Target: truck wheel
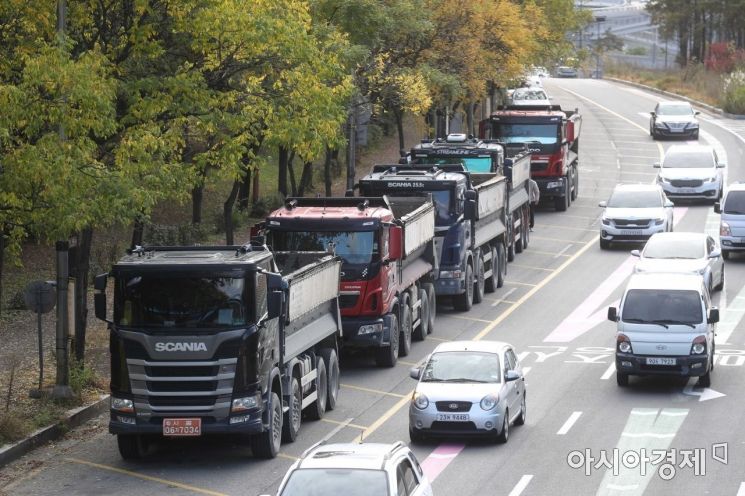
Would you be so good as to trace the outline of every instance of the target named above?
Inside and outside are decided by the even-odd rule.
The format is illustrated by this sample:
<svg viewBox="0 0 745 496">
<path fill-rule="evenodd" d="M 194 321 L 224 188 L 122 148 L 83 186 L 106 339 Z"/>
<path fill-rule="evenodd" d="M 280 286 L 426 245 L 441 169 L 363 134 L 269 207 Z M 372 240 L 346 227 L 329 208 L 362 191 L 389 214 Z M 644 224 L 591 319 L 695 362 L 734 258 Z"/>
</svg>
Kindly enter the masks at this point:
<svg viewBox="0 0 745 496">
<path fill-rule="evenodd" d="M 570 195 L 569 186 L 568 181 L 565 186 L 564 197 L 554 197 L 555 209 L 558 211 L 566 211 L 569 206 L 570 202 Z"/>
<path fill-rule="evenodd" d="M 495 292 L 498 286 L 498 281 L 499 271 L 502 269 L 499 265 L 499 261 L 496 247 L 493 244 L 490 248 L 491 255 L 490 258 L 490 263 L 491 275 L 485 281 L 485 290 L 487 293 L 491 293 Z"/>
<path fill-rule="evenodd" d="M 571 196 L 571 201 L 576 201 L 577 197 L 578 197 L 579 181 L 579 173 L 576 167 L 575 166 L 574 173 L 573 188 Z"/>
<path fill-rule="evenodd" d="M 317 393 L 317 398 L 312 404 L 308 406 L 308 415 L 311 419 L 318 420 L 322 419 L 325 413 L 326 409 L 328 388 L 326 367 L 324 359 L 319 355 L 316 360 L 316 369 L 317 375 L 315 381 L 315 389 Z"/>
<path fill-rule="evenodd" d="M 300 429 L 302 414 L 302 391 L 297 377 L 292 377 L 291 382 L 288 400 L 288 409 L 284 416 L 283 422 L 282 437 L 282 442 L 294 442 Z"/>
<path fill-rule="evenodd" d="M 376 362 L 378 366 L 385 367 L 394 367 L 397 361 L 399 346 L 399 335 L 398 320 L 395 313 L 391 314 L 390 335 L 390 345 L 378 348 L 376 351 Z"/>
<path fill-rule="evenodd" d="M 455 308 L 460 311 L 466 311 L 470 310 L 473 304 L 474 282 L 473 270 L 470 262 L 466 267 L 465 290 L 462 294 L 453 296 L 453 303 Z"/>
<path fill-rule="evenodd" d="M 117 439 L 118 449 L 122 458 L 125 460 L 138 460 L 145 456 L 148 450 L 149 444 L 147 438 L 143 435 L 122 434 L 118 434 Z"/>
<path fill-rule="evenodd" d="M 427 293 L 424 289 L 419 289 L 419 298 L 420 302 L 419 315 L 419 325 L 413 332 L 413 338 L 418 341 L 423 341 L 429 333 L 429 301 Z"/>
<path fill-rule="evenodd" d="M 498 264 L 498 282 L 497 287 L 499 288 L 503 287 L 506 278 L 507 270 L 507 266 L 504 248 L 502 244 L 497 244 Z"/>
<path fill-rule="evenodd" d="M 340 371 L 338 355 L 335 349 L 331 348 L 323 348 L 320 353 L 326 364 L 328 389 L 326 405 L 326 411 L 334 410 L 336 406 L 340 387 Z"/>
<path fill-rule="evenodd" d="M 400 335 L 399 356 L 404 357 L 409 355 L 411 349 L 412 333 L 412 327 L 413 321 L 411 307 L 409 298 L 405 298 L 402 308 L 402 318 Z"/>
<path fill-rule="evenodd" d="M 521 219 L 520 220 L 520 226 L 518 231 L 520 238 L 515 241 L 515 251 L 517 254 L 522 253 L 523 249 L 524 237 L 524 230 L 525 232 L 524 225 L 525 225 L 524 220 L 520 214 Z"/>
<path fill-rule="evenodd" d="M 480 253 L 477 259 L 476 264 L 476 271 L 474 285 L 473 302 L 477 304 L 482 302 L 484 297 L 484 287 L 485 283 L 484 276 L 484 268 L 483 255 Z"/>
<path fill-rule="evenodd" d="M 525 209 L 523 217 L 523 232 L 522 237 L 523 245 L 523 249 L 527 249 L 529 244 L 530 231 L 529 220 L 529 207 Z"/>
<path fill-rule="evenodd" d="M 282 407 L 280 399 L 276 392 L 272 391 L 269 400 L 268 409 L 269 421 L 269 425 L 266 431 L 251 437 L 251 446 L 254 456 L 258 458 L 269 459 L 275 458 L 280 449 L 282 433 L 282 422 L 283 418 Z"/>
<path fill-rule="evenodd" d="M 508 246 L 507 247 L 507 261 L 510 262 L 514 261 L 515 257 L 515 242 L 514 237 L 510 232 L 510 237 Z"/>
<path fill-rule="evenodd" d="M 435 320 L 437 309 L 437 304 L 435 291 L 434 284 L 428 283 L 423 286 L 427 294 L 428 300 L 429 301 L 428 306 L 428 334 L 432 334 L 434 330 L 435 326 Z"/>
</svg>

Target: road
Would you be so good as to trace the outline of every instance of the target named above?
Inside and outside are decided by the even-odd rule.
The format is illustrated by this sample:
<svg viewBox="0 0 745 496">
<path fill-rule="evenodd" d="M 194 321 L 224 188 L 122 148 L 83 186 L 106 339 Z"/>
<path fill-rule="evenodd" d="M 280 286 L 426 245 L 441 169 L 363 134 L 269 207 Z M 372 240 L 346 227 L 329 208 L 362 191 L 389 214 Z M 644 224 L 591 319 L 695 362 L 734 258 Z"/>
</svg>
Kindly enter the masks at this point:
<svg viewBox="0 0 745 496">
<path fill-rule="evenodd" d="M 250 449 L 235 440 L 161 443 L 156 452 L 140 463 L 122 462 L 113 437 L 106 433 L 103 417 L 59 445 L 38 450 L 11 469 L 23 475 L 2 490 L 7 494 L 28 495 L 118 494 L 132 496 L 151 494 L 272 494 L 292 461 L 318 440 L 388 442 L 408 439 L 408 400 L 415 384 L 407 371 L 442 341 L 458 339 L 497 339 L 515 344 L 526 372 L 528 409 L 527 424 L 512 429 L 509 444 L 437 442 L 412 446 L 433 481 L 434 494 L 483 495 L 655 495 L 690 494 L 745 495 L 745 439 L 736 426 L 745 425 L 745 374 L 745 329 L 741 321 L 745 308 L 745 260 L 735 255 L 726 264 L 726 290 L 713 296 L 722 310 L 712 388 L 703 390 L 683 379 L 632 378 L 632 387 L 622 389 L 615 384 L 613 367 L 614 325 L 605 319 L 606 307 L 619 299 L 633 261 L 626 247 L 601 252 L 598 245 L 598 205 L 618 182 L 652 182 L 656 174 L 651 163 L 658 161 L 669 142 L 654 142 L 648 135 L 648 113 L 657 98 L 638 90 L 594 80 L 546 80 L 549 93 L 565 107 L 579 107 L 584 117 L 581 141 L 580 196 L 565 214 L 539 208 L 529 248 L 510 265 L 506 285 L 466 314 L 440 305 L 434 334 L 423 343 L 415 343 L 410 356 L 391 369 L 376 369 L 372 361 L 344 365 L 339 405 L 323 421 L 305 421 L 297 442 L 284 445 L 277 460 L 260 461 L 250 458 Z M 722 127 L 725 123 L 712 116 L 703 116 L 701 140 L 713 144 L 728 163 L 728 182 L 745 179 L 745 142 Z M 719 222 L 710 205 L 691 204 L 675 207 L 676 230 L 717 231 Z M 638 462 L 641 452 L 657 461 L 642 474 Z M 688 468 L 692 453 L 704 456 Z"/>
</svg>

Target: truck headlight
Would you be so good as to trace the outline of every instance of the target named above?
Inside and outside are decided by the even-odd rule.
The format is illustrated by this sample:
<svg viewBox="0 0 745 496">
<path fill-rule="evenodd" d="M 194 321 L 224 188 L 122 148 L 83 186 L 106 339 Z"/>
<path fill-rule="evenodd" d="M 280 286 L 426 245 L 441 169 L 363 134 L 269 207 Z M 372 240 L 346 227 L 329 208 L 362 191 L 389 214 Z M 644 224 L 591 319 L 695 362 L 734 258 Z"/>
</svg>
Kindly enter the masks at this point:
<svg viewBox="0 0 745 496">
<path fill-rule="evenodd" d="M 720 227 L 720 235 L 723 236 L 731 236 L 731 229 L 728 223 L 726 222 L 721 222 Z"/>
<path fill-rule="evenodd" d="M 377 324 L 372 324 L 360 326 L 358 330 L 358 335 L 367 335 L 382 331 L 383 327 L 382 323 L 375 323 Z"/>
<path fill-rule="evenodd" d="M 453 279 L 460 279 L 462 275 L 462 271 L 460 270 L 454 270 L 450 271 L 442 270 L 440 272 L 440 278 Z"/>
<path fill-rule="evenodd" d="M 703 336 L 697 336 L 693 341 L 691 349 L 691 354 L 700 355 L 706 352 L 706 338 Z"/>
<path fill-rule="evenodd" d="M 618 345 L 619 351 L 624 352 L 622 353 L 627 353 L 631 352 L 631 344 L 627 341 L 621 341 Z"/>
<path fill-rule="evenodd" d="M 416 408 L 423 410 L 427 408 L 429 404 L 429 400 L 424 394 L 416 392 L 413 397 L 413 403 Z"/>
<path fill-rule="evenodd" d="M 134 413 L 134 407 L 132 399 L 126 399 L 114 397 L 111 397 L 111 409 L 114 410 L 125 413 Z"/>
<path fill-rule="evenodd" d="M 549 189 L 554 188 L 558 188 L 562 186 L 562 182 L 558 181 L 551 181 L 553 182 L 548 182 L 546 186 Z"/>
<path fill-rule="evenodd" d="M 255 395 L 233 399 L 231 409 L 231 413 L 242 412 L 251 409 L 257 408 L 261 403 L 261 398 L 260 393 L 256 393 Z"/>
</svg>

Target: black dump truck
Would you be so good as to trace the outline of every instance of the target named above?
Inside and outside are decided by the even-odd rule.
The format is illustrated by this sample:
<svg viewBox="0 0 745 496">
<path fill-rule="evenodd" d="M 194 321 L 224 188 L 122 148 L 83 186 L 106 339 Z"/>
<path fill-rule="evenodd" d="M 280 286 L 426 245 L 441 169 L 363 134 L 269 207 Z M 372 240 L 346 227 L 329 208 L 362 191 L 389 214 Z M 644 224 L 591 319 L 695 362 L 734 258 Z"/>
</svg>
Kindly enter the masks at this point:
<svg viewBox="0 0 745 496">
<path fill-rule="evenodd" d="M 148 247 L 132 250 L 113 266 L 112 273 L 96 276 L 95 315 L 110 325 L 111 380 L 110 432 L 117 435 L 119 451 L 125 460 L 143 456 L 153 438 L 226 434 L 249 441 L 254 456 L 273 459 L 279 450 L 281 441 L 294 441 L 300 427 L 302 414 L 318 419 L 335 406 L 339 389 L 338 345 L 341 334 L 338 294 L 341 260 L 324 252 L 271 253 L 260 239 L 243 246 Z M 113 319 L 108 319 L 105 293 L 108 277 L 113 279 Z"/>
</svg>

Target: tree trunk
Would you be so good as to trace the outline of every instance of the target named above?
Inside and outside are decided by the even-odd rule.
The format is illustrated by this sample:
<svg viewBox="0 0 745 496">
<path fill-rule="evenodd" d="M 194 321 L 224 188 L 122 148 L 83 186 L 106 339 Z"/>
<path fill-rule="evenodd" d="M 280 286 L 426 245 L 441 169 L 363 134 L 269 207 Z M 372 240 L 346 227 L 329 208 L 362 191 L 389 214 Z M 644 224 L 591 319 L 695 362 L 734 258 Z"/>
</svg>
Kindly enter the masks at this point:
<svg viewBox="0 0 745 496">
<path fill-rule="evenodd" d="M 2 315 L 3 301 L 3 277 L 4 259 L 6 243 L 5 240 L 6 234 L 4 230 L 0 230 L 0 315 Z"/>
<path fill-rule="evenodd" d="M 251 186 L 251 176 L 250 161 L 247 154 L 242 157 L 242 170 L 243 176 L 238 195 L 238 206 L 239 210 L 244 212 L 248 209 Z"/>
<path fill-rule="evenodd" d="M 466 111 L 466 125 L 467 129 L 466 134 L 469 135 L 475 135 L 474 130 L 474 109 L 475 103 L 468 103 L 465 105 Z"/>
<path fill-rule="evenodd" d="M 403 124 L 403 112 L 399 109 L 395 109 L 394 112 L 399 141 L 399 150 L 405 150 L 405 142 Z"/>
<path fill-rule="evenodd" d="M 137 246 L 142 246 L 143 242 L 144 232 L 144 223 L 141 217 L 142 216 L 138 216 L 134 221 L 133 233 L 131 243 L 131 248 L 135 248 Z"/>
<path fill-rule="evenodd" d="M 283 197 L 287 197 L 287 166 L 289 153 L 287 148 L 280 146 L 278 150 L 278 164 L 279 168 L 278 173 L 278 191 Z"/>
<path fill-rule="evenodd" d="M 257 168 L 252 172 L 253 187 L 252 197 L 254 204 L 260 200 L 260 186 L 259 169 Z"/>
<path fill-rule="evenodd" d="M 81 366 L 85 357 L 86 329 L 88 313 L 88 298 L 90 259 L 93 232 L 92 228 L 89 227 L 84 229 L 77 234 L 76 266 L 75 287 L 75 298 L 74 305 L 75 311 L 74 334 L 75 338 L 74 351 L 76 359 Z"/>
<path fill-rule="evenodd" d="M 332 150 L 327 146 L 326 151 L 324 165 L 324 174 L 325 196 L 329 198 L 332 194 L 332 176 L 331 172 L 332 156 Z"/>
<path fill-rule="evenodd" d="M 202 221 L 202 209 L 203 201 L 204 183 L 196 186 L 192 189 L 191 198 L 192 196 L 192 224 L 200 224 Z"/>
<path fill-rule="evenodd" d="M 287 162 L 287 169 L 290 182 L 292 196 L 294 197 L 298 196 L 298 192 L 296 179 L 293 166 L 293 162 L 295 157 L 295 153 L 294 151 L 290 153 L 289 158 Z"/>
<path fill-rule="evenodd" d="M 304 163 L 298 188 L 298 196 L 304 196 L 307 189 L 309 189 L 312 185 L 313 163 L 309 161 Z"/>
<path fill-rule="evenodd" d="M 235 180 L 230 193 L 223 206 L 223 211 L 226 239 L 226 245 L 234 245 L 234 232 L 232 218 L 233 208 L 241 186 L 241 180 Z"/>
</svg>

